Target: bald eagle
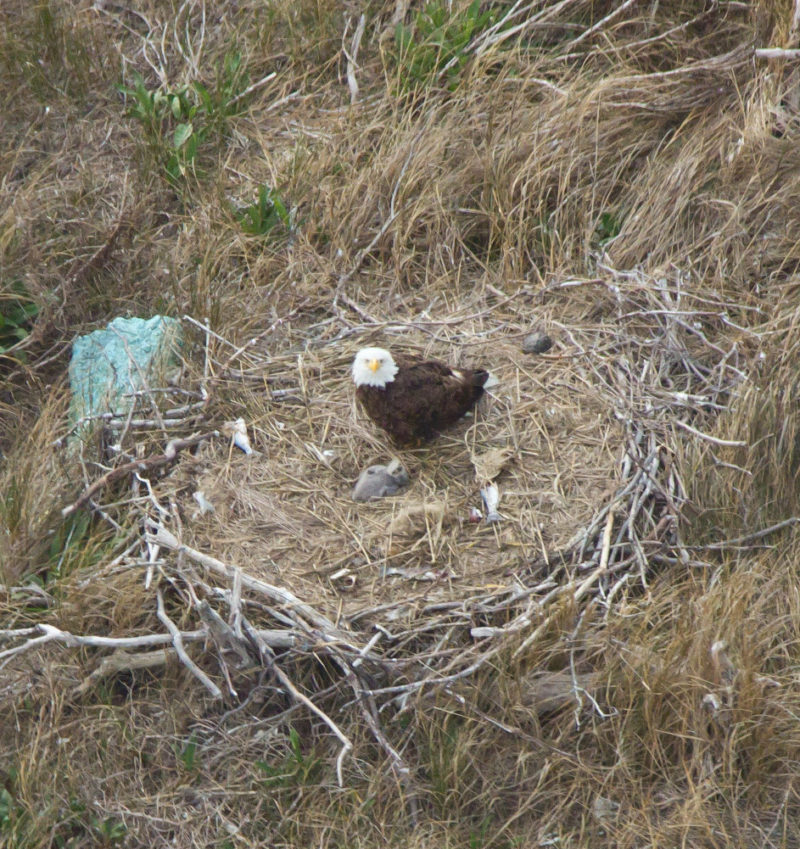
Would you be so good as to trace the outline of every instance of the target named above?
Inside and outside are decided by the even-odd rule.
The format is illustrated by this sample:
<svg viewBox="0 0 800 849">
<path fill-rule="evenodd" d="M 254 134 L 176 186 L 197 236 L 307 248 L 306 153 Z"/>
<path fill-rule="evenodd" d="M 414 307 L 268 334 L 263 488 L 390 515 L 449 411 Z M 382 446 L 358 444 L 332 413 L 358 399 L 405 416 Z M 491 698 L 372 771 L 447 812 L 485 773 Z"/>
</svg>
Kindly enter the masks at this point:
<svg viewBox="0 0 800 849">
<path fill-rule="evenodd" d="M 442 429 L 454 423 L 477 403 L 486 388 L 496 383 L 488 371 L 480 369 L 454 369 L 441 362 L 419 358 L 412 355 L 399 355 L 395 357 L 385 349 L 372 347 L 363 349 L 357 353 L 352 366 L 352 374 L 356 389 L 356 396 L 369 417 L 388 434 L 397 445 L 414 445 L 432 438 Z"/>
</svg>

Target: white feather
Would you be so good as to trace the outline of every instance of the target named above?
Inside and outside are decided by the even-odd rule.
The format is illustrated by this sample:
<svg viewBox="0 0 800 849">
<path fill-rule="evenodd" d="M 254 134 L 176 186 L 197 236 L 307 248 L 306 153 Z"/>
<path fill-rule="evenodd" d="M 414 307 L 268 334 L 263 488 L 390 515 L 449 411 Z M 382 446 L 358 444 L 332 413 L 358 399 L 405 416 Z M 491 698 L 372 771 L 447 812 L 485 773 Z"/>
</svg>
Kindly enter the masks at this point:
<svg viewBox="0 0 800 849">
<path fill-rule="evenodd" d="M 363 348 L 357 353 L 352 365 L 352 376 L 356 386 L 370 386 L 383 388 L 389 383 L 393 381 L 399 369 L 391 355 L 387 350 L 377 347 Z M 370 365 L 377 362 L 378 366 L 374 371 Z"/>
<path fill-rule="evenodd" d="M 496 508 L 498 506 L 500 497 L 497 485 L 493 483 L 490 483 L 481 488 L 480 492 L 487 512 L 486 519 L 487 522 L 496 522 L 502 519 Z"/>
</svg>

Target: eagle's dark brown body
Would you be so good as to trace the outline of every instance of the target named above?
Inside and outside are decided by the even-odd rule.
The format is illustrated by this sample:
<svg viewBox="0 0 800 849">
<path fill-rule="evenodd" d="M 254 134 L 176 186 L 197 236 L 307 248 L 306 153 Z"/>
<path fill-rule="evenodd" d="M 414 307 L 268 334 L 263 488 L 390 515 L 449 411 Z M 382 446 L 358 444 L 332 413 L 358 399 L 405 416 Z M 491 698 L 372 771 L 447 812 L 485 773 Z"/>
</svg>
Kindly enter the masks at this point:
<svg viewBox="0 0 800 849">
<path fill-rule="evenodd" d="M 383 387 L 364 385 L 356 387 L 356 395 L 368 416 L 390 436 L 397 445 L 413 445 L 432 438 L 443 429 L 453 424 L 475 405 L 484 393 L 484 386 L 490 374 L 482 369 L 453 369 L 442 363 L 409 356 L 396 356 L 394 360 L 398 368 L 395 378 Z"/>
</svg>

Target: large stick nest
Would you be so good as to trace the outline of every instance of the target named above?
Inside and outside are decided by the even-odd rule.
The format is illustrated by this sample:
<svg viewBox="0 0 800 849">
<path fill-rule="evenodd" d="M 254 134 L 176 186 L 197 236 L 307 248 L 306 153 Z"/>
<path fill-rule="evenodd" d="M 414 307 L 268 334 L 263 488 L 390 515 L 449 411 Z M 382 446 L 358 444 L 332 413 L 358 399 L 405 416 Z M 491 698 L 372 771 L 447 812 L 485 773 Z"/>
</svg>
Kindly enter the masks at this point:
<svg viewBox="0 0 800 849">
<path fill-rule="evenodd" d="M 778 12 L 751 17 L 741 4 L 716 4 L 695 14 L 660 3 L 657 17 L 629 17 L 631 4 L 611 4 L 585 24 L 589 3 L 531 4 L 513 52 L 500 25 L 474 35 L 460 85 L 448 90 L 446 70 L 428 94 L 382 89 L 391 9 L 378 15 L 363 45 L 352 42 L 340 58 L 353 105 L 341 104 L 341 81 L 322 56 L 315 87 L 294 67 L 281 86 L 265 72 L 226 149 L 225 193 L 251 198 L 260 184 L 278 185 L 294 205 L 291 232 L 276 243 L 245 236 L 202 181 L 177 201 L 156 190 L 137 200 L 121 153 L 102 152 L 92 173 L 108 197 L 76 243 L 60 288 L 64 305 L 42 310 L 49 327 L 91 326 L 96 314 L 79 315 L 80 292 L 125 276 L 114 296 L 121 309 L 161 303 L 183 318 L 189 340 L 180 387 L 151 387 L 133 416 L 103 425 L 80 463 L 67 451 L 64 381 L 37 386 L 64 354 L 33 333 L 9 368 L 9 383 L 40 394 L 4 411 L 7 489 L 5 578 L 9 626 L 0 633 L 3 698 L 14 704 L 28 692 L 30 670 L 46 660 L 54 691 L 76 702 L 119 679 L 146 690 L 155 676 L 184 674 L 202 707 L 197 725 L 211 739 L 251 715 L 275 731 L 300 714 L 333 745 L 327 753 L 342 787 L 365 735 L 377 746 L 400 785 L 410 821 L 418 822 L 426 781 L 406 715 L 440 703 L 569 757 L 504 710 L 509 670 L 534 721 L 567 707 L 577 724 L 610 721 L 623 675 L 603 676 L 612 653 L 652 671 L 648 651 L 619 637 L 632 610 L 643 611 L 659 582 L 720 579 L 722 554 L 757 544 L 794 524 L 795 279 L 800 252 L 797 76 L 754 53 L 753 38 L 790 31 Z M 397 453 L 412 482 L 397 496 L 363 505 L 350 496 L 359 471 L 396 455 L 356 406 L 348 368 L 356 350 L 369 343 L 490 369 L 500 381 L 475 412 L 425 447 Z M 721 640 L 703 632 L 703 649 L 678 665 L 704 671 L 705 708 L 716 725 L 695 778 L 706 780 L 722 759 L 717 733 L 732 716 L 738 673 Z M 16 214 L 35 243 L 39 192 L 20 177 Z M 154 80 L 188 52 L 163 40 L 148 60 Z M 499 490 L 499 522 L 473 521 L 487 484 Z M 523 339 L 534 330 L 550 334 L 554 346 L 541 355 L 523 352 Z M 255 451 L 245 455 L 230 439 L 239 418 Z M 746 681 L 754 701 L 775 681 L 754 674 Z M 61 205 L 77 194 L 61 191 L 47 214 L 74 220 Z M 157 281 L 145 299 L 132 281 L 143 274 Z M 52 267 L 28 285 L 46 291 Z M 557 32 L 570 34 L 557 52 L 547 46 Z M 287 28 L 280 49 L 300 51 Z M 59 177 L 75 191 L 81 174 Z M 78 142 L 65 130 L 64 151 Z"/>
</svg>

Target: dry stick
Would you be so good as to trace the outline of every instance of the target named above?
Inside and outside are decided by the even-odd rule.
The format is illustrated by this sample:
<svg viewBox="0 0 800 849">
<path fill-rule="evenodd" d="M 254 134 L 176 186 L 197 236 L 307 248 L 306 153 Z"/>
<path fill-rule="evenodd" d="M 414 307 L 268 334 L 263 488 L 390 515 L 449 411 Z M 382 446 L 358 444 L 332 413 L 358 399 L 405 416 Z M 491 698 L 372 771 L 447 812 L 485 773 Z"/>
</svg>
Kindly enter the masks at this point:
<svg viewBox="0 0 800 849">
<path fill-rule="evenodd" d="M 573 599 L 576 603 L 580 601 L 594 584 L 607 572 L 610 547 L 610 539 L 613 526 L 614 516 L 614 510 L 609 509 L 607 519 L 602 538 L 602 546 L 599 566 L 578 586 L 574 593 Z"/>
<path fill-rule="evenodd" d="M 237 102 L 265 85 L 277 76 L 277 72 L 271 72 L 253 84 L 230 100 L 229 105 L 235 104 Z"/>
<path fill-rule="evenodd" d="M 576 590 L 574 580 L 559 588 L 558 592 L 554 591 L 551 595 L 555 598 L 564 597 L 570 594 L 575 589 L 574 600 L 578 600 L 583 597 L 600 576 L 598 567 Z M 558 612 L 555 611 L 544 618 L 534 631 L 530 633 L 521 644 L 515 650 L 512 656 L 514 659 L 532 645 L 551 623 L 554 615 Z M 609 522 L 605 527 L 609 528 Z"/>
<path fill-rule="evenodd" d="M 299 89 L 271 103 L 264 111 L 264 115 L 274 110 L 279 108 L 294 99 L 300 96 L 301 92 Z"/>
<path fill-rule="evenodd" d="M 23 645 L 0 652 L 0 659 L 7 658 L 3 663 L 0 663 L 0 670 L 2 670 L 12 657 L 34 647 L 53 640 L 56 638 L 49 634 L 43 636 L 29 639 Z"/>
<path fill-rule="evenodd" d="M 72 695 L 76 696 L 86 692 L 98 681 L 121 672 L 129 672 L 142 669 L 150 669 L 165 665 L 177 654 L 174 648 L 164 648 L 153 651 L 131 654 L 121 649 L 103 658 L 97 666 L 83 682 L 72 689 Z"/>
<path fill-rule="evenodd" d="M 0 640 L 12 639 L 41 632 L 45 636 L 37 638 L 35 644 L 52 641 L 60 642 L 69 647 L 88 646 L 96 648 L 112 648 L 117 650 L 134 649 L 156 646 L 165 646 L 172 642 L 172 637 L 167 634 L 153 634 L 134 637 L 113 637 L 90 635 L 77 635 L 46 623 L 42 623 L 29 628 L 0 631 Z M 286 630 L 270 629 L 259 629 L 259 638 L 272 648 L 278 649 L 297 648 L 308 651 L 312 646 L 303 635 Z M 181 631 L 181 637 L 184 642 L 205 641 L 208 637 L 208 631 L 203 630 Z M 27 650 L 34 646 L 27 643 L 1 653 L 0 658 Z"/>
<path fill-rule="evenodd" d="M 219 432 L 214 431 L 206 434 L 196 434 L 184 439 L 175 439 L 168 442 L 164 453 L 130 462 L 109 471 L 86 488 L 74 503 L 62 509 L 62 516 L 66 518 L 92 499 L 96 493 L 116 480 L 130 473 L 144 471 L 165 465 L 173 461 L 181 449 L 194 446 L 207 439 L 219 436 Z"/>
<path fill-rule="evenodd" d="M 800 517 L 790 517 L 790 518 L 756 532 L 730 540 L 721 542 L 695 546 L 686 546 L 686 548 L 694 550 L 723 550 L 733 546 L 746 544 L 762 538 L 789 526 L 800 523 Z"/>
<path fill-rule="evenodd" d="M 108 330 L 112 330 L 123 347 L 127 355 L 129 363 L 135 370 L 139 377 L 144 395 L 150 403 L 155 418 L 159 423 L 158 427 L 166 437 L 166 428 L 164 424 L 161 412 L 153 395 L 153 393 L 148 384 L 147 376 L 130 349 L 128 341 L 122 333 L 117 329 L 109 326 Z M 132 418 L 133 409 L 131 407 L 128 418 Z M 124 438 L 124 432 L 120 439 L 120 444 Z"/>
<path fill-rule="evenodd" d="M 211 638 L 217 646 L 221 653 L 232 652 L 237 656 L 240 666 L 244 666 L 250 663 L 251 659 L 244 638 L 236 634 L 231 627 L 211 606 L 207 600 L 203 599 L 197 603 L 197 609 L 201 619 L 205 623 Z"/>
<path fill-rule="evenodd" d="M 37 599 L 38 604 L 42 604 L 49 606 L 54 603 L 54 599 L 52 595 L 43 588 L 33 584 L 15 586 L 0 584 L 0 594 L 23 596 L 26 593 L 29 597 Z M 0 639 L 2 639 L 3 634 L 8 632 L 0 632 Z"/>
<path fill-rule="evenodd" d="M 512 7 L 505 12 L 501 19 L 497 21 L 474 40 L 468 49 L 478 52 L 487 41 L 491 43 L 491 38 L 499 31 L 505 31 L 513 18 L 526 14 L 537 4 L 531 3 L 524 7 L 520 8 L 522 0 L 516 0 Z"/>
<path fill-rule="evenodd" d="M 621 540 L 623 533 L 626 535 L 640 568 L 640 575 L 643 587 L 647 589 L 646 568 L 646 559 L 642 550 L 638 534 L 635 530 L 635 522 L 643 509 L 643 505 L 650 496 L 656 483 L 656 474 L 660 464 L 659 455 L 660 449 L 655 443 L 654 435 L 650 433 L 650 450 L 647 456 L 640 465 L 641 473 L 645 483 L 644 487 L 636 490 L 633 494 L 629 510 L 629 514 L 624 523 L 617 540 Z"/>
<path fill-rule="evenodd" d="M 0 639 L 17 637 L 40 632 L 42 636 L 31 638 L 21 645 L 0 652 L 0 659 L 7 659 L 49 642 L 59 642 L 69 647 L 86 646 L 121 649 L 167 645 L 174 639 L 167 635 L 150 635 L 138 637 L 118 638 L 85 635 L 87 636 L 76 635 L 45 623 L 41 623 L 34 627 L 12 631 L 0 631 Z M 207 636 L 205 630 L 181 633 L 182 640 L 190 641 L 203 640 Z M 0 669 L 6 664 L 2 663 Z"/>
<path fill-rule="evenodd" d="M 594 25 L 585 31 L 566 45 L 566 49 L 571 49 L 602 28 L 610 21 L 619 15 L 632 5 L 637 0 L 627 0 L 615 9 Z"/>
<path fill-rule="evenodd" d="M 611 605 L 614 598 L 618 593 L 632 578 L 632 574 L 629 572 L 625 572 L 613 585 L 602 600 L 602 602 L 606 608 L 604 618 L 607 622 L 612 609 Z"/>
<path fill-rule="evenodd" d="M 567 545 L 566 550 L 569 551 L 578 547 L 578 557 L 582 558 L 589 542 L 599 530 L 602 523 L 606 518 L 607 513 L 614 510 L 616 506 L 634 491 L 640 482 L 643 472 L 641 468 L 637 468 L 634 475 L 623 488 L 616 493 L 610 502 L 602 507 L 594 517 L 587 528 L 579 530 L 571 539 Z M 631 455 L 626 451 L 626 458 Z"/>
<path fill-rule="evenodd" d="M 207 336 L 212 336 L 219 341 L 228 346 L 236 350 L 239 350 L 236 345 L 212 330 L 207 325 L 200 322 L 188 314 L 184 314 L 182 317 L 183 320 L 187 321 L 195 326 Z"/>
<path fill-rule="evenodd" d="M 65 434 L 50 443 L 54 448 L 63 446 L 64 439 L 88 423 L 98 421 L 106 422 L 111 429 L 119 429 L 132 427 L 148 428 L 152 429 L 161 425 L 153 419 L 134 419 L 129 415 L 124 419 L 114 412 L 108 412 L 84 416 L 78 420 L 67 430 Z M 163 413 L 164 418 L 170 421 L 161 423 L 167 427 L 176 427 L 190 420 L 177 418 L 193 411 L 199 412 L 206 404 L 202 401 L 169 409 Z M 125 397 L 134 397 L 143 393 L 126 393 Z M 158 389 L 152 391 L 169 392 L 169 389 Z"/>
<path fill-rule="evenodd" d="M 184 665 L 208 690 L 215 699 L 222 699 L 222 692 L 210 679 L 189 657 L 185 650 L 181 633 L 177 627 L 166 614 L 161 589 L 156 589 L 157 601 L 157 616 L 169 631 L 172 637 L 172 643 L 179 658 Z"/>
<path fill-rule="evenodd" d="M 611 532 L 613 527 L 614 515 L 614 509 L 613 506 L 609 508 L 608 515 L 602 538 L 602 548 L 599 568 L 601 572 L 605 572 L 608 566 Z M 576 601 L 578 596 L 576 595 Z"/>
<path fill-rule="evenodd" d="M 351 105 L 356 103 L 358 99 L 359 86 L 356 78 L 357 58 L 360 45 L 364 33 L 366 21 L 366 15 L 362 13 L 351 43 L 350 52 L 346 50 L 343 43 L 342 51 L 347 59 L 347 70 L 346 72 L 348 84 L 350 91 L 350 99 Z M 343 36 L 343 42 L 349 25 L 349 17 L 348 23 Z"/>
<path fill-rule="evenodd" d="M 696 429 L 687 423 L 679 419 L 673 420 L 679 427 L 683 428 L 696 436 L 720 446 L 743 447 L 747 447 L 747 442 L 738 440 L 726 440 L 715 437 Z"/>
<path fill-rule="evenodd" d="M 701 13 L 687 20 L 680 24 L 659 32 L 654 36 L 636 41 L 630 42 L 620 45 L 620 49 L 624 49 L 629 54 L 657 41 L 667 41 L 674 37 L 676 33 L 684 31 L 696 25 L 705 18 L 711 17 L 711 15 L 716 14 L 717 10 L 709 8 L 709 10 Z"/>
<path fill-rule="evenodd" d="M 754 52 L 756 58 L 765 59 L 787 59 L 796 60 L 800 59 L 800 49 L 766 48 L 757 48 Z"/>
<path fill-rule="evenodd" d="M 236 567 L 233 571 L 233 576 L 230 591 L 228 595 L 228 602 L 230 610 L 229 618 L 229 622 L 234 632 L 238 638 L 243 639 L 241 621 L 243 616 L 241 591 L 242 585 L 242 573 L 240 568 Z"/>
<path fill-rule="evenodd" d="M 204 337 L 204 352 L 203 375 L 201 386 L 202 394 L 204 399 L 208 399 L 208 393 L 207 388 L 210 375 L 210 323 L 208 317 L 204 317 L 204 324 L 205 328 Z"/>
<path fill-rule="evenodd" d="M 358 674 L 348 665 L 339 658 L 339 662 L 345 671 L 346 677 L 352 689 L 363 716 L 375 739 L 388 755 L 398 779 L 405 790 L 411 823 L 415 827 L 418 823 L 418 812 L 417 791 L 413 784 L 411 771 L 400 754 L 390 743 L 383 732 L 377 717 L 377 708 L 374 698 L 363 686 Z"/>
<path fill-rule="evenodd" d="M 296 701 L 303 703 L 313 712 L 321 718 L 342 743 L 342 748 L 337 758 L 336 769 L 339 787 L 343 787 L 342 763 L 347 754 L 353 747 L 352 743 L 331 718 L 298 689 L 275 661 L 274 653 L 260 638 L 258 633 L 252 626 L 247 619 L 243 617 L 242 622 L 243 628 L 258 648 L 262 658 L 281 683 Z"/>
<path fill-rule="evenodd" d="M 328 639 L 341 640 L 351 646 L 351 635 L 339 629 L 326 617 L 302 601 L 292 593 L 284 588 L 269 584 L 242 572 L 241 581 L 242 585 L 288 607 L 301 615 L 317 628 L 321 630 Z M 182 552 L 190 559 L 217 574 L 225 576 L 229 580 L 233 578 L 233 571 L 236 567 L 227 564 L 181 543 L 171 532 L 153 520 L 149 520 L 148 524 L 150 529 L 145 535 L 148 540 L 176 552 Z"/>
<path fill-rule="evenodd" d="M 478 38 L 473 43 L 470 48 L 478 57 L 492 46 L 508 39 L 538 22 L 541 19 L 547 20 L 560 12 L 563 8 L 573 4 L 576 0 L 562 0 L 553 6 L 548 5 L 539 13 L 527 17 L 519 23 L 511 27 L 503 28 L 507 21 L 529 11 L 537 4 L 533 3 L 520 10 L 513 7 L 507 15 L 497 22 Z"/>
<path fill-rule="evenodd" d="M 468 666 L 456 673 L 414 681 L 403 685 L 396 685 L 367 690 L 364 691 L 371 696 L 387 694 L 411 694 L 425 687 L 446 684 L 468 677 L 483 666 L 502 650 L 502 643 L 492 648 Z M 462 655 L 461 650 L 457 650 L 459 660 Z"/>
</svg>

